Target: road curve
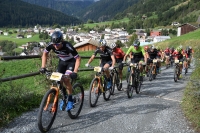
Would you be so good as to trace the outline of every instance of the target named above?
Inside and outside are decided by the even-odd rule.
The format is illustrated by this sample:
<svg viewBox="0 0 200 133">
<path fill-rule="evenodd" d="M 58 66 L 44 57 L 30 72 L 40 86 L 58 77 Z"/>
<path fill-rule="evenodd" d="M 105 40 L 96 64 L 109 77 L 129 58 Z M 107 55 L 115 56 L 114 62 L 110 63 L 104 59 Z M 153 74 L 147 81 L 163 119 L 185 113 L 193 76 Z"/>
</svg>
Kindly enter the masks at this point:
<svg viewBox="0 0 200 133">
<path fill-rule="evenodd" d="M 79 117 L 74 120 L 70 119 L 65 111 L 59 111 L 52 127 L 48 133 L 113 133 L 177 133 L 195 133 L 195 131 L 191 128 L 189 123 L 184 116 L 181 110 L 180 105 L 182 99 L 184 88 L 193 69 L 194 68 L 190 68 L 187 74 L 182 76 L 184 77 L 177 82 L 174 82 L 173 77 L 173 68 L 166 69 L 162 68 L 162 72 L 156 78 L 156 79 L 150 82 L 146 77 L 144 82 L 142 86 L 141 94 L 134 94 L 133 98 L 128 99 L 125 91 L 120 91 L 115 90 L 115 95 L 111 96 L 110 101 L 104 101 L 102 94 L 100 97 L 96 107 L 93 108 L 89 107 L 88 100 L 88 91 L 85 91 L 85 98 L 84 105 Z M 0 133 L 10 133 L 14 132 L 19 133 L 36 133 L 40 132 L 38 129 L 36 124 L 37 118 L 36 119 L 38 108 L 26 113 L 21 116 L 17 118 L 6 127 L 7 128 L 0 129 Z M 126 88 L 126 83 L 124 80 L 123 84 L 123 88 Z"/>
</svg>

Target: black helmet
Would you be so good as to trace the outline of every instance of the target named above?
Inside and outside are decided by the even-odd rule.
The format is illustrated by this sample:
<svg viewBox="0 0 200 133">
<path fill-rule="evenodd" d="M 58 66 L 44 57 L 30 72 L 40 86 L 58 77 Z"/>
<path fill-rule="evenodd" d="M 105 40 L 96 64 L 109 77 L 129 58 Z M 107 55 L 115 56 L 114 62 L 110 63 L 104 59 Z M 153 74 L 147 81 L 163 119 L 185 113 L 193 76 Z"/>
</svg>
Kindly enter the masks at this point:
<svg viewBox="0 0 200 133">
<path fill-rule="evenodd" d="M 63 35 L 60 31 L 56 31 L 52 33 L 54 34 L 51 35 L 51 42 L 54 43 L 60 43 L 63 39 Z"/>
<path fill-rule="evenodd" d="M 133 42 L 133 46 L 137 46 L 136 47 L 140 46 L 140 43 L 138 39 L 137 39 Z"/>
</svg>

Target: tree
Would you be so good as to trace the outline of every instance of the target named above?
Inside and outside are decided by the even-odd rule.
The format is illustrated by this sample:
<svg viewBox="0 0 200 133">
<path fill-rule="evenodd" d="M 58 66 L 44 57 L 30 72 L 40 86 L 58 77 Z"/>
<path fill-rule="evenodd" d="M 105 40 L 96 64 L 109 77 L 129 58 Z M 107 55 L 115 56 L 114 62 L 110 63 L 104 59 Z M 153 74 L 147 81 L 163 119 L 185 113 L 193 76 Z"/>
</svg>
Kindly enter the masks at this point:
<svg viewBox="0 0 200 133">
<path fill-rule="evenodd" d="M 127 44 L 129 45 L 127 46 L 131 46 L 136 39 L 137 39 L 137 35 L 135 34 L 133 34 L 129 39 Z"/>
</svg>

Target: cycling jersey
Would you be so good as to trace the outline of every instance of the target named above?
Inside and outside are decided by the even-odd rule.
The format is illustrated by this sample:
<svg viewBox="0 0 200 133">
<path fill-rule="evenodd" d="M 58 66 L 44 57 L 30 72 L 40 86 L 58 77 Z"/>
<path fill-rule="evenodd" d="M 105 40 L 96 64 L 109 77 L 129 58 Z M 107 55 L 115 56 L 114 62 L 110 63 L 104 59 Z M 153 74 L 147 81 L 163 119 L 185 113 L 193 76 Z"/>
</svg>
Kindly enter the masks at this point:
<svg viewBox="0 0 200 133">
<path fill-rule="evenodd" d="M 130 46 L 130 47 L 126 53 L 126 54 L 130 54 L 128 53 L 132 52 L 134 57 L 132 58 L 144 58 L 145 52 L 143 48 L 144 47 L 139 46 L 137 50 L 133 47 L 135 46 Z"/>
<path fill-rule="evenodd" d="M 170 51 L 171 50 L 167 49 L 165 50 L 164 51 L 165 55 L 168 56 L 170 55 Z"/>
<path fill-rule="evenodd" d="M 59 59 L 63 61 L 67 61 L 71 59 L 73 59 L 79 57 L 78 53 L 74 47 L 68 42 L 67 41 L 63 41 L 62 43 L 63 47 L 61 49 L 57 50 L 55 48 L 52 43 L 49 43 L 45 50 L 43 51 L 46 52 L 50 52 L 52 50 L 54 51 L 59 58 Z"/>
<path fill-rule="evenodd" d="M 122 50 L 123 49 L 117 48 L 116 47 L 113 51 L 113 55 L 114 55 L 116 59 L 121 59 L 119 58 L 123 59 L 125 54 L 124 53 Z"/>
<path fill-rule="evenodd" d="M 175 50 L 172 55 L 180 60 L 181 59 L 183 59 L 183 55 L 182 54 L 180 50 L 180 52 L 176 50 Z"/>
<path fill-rule="evenodd" d="M 154 51 L 149 50 L 148 52 L 150 59 L 156 59 L 158 55 L 158 51 L 156 50 L 152 50 Z"/>
<path fill-rule="evenodd" d="M 112 50 L 108 47 L 106 46 L 105 50 L 103 51 L 99 49 L 101 48 L 97 48 L 94 53 L 93 55 L 97 56 L 95 55 L 99 54 L 102 61 L 112 61 L 111 56 L 113 55 Z"/>
</svg>

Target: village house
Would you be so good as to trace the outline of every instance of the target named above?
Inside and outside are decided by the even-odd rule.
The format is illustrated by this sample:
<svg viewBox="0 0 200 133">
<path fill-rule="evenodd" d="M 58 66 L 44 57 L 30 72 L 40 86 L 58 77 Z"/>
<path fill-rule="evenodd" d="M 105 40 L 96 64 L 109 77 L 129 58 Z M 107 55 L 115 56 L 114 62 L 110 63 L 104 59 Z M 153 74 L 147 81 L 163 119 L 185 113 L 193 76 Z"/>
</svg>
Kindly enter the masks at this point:
<svg viewBox="0 0 200 133">
<path fill-rule="evenodd" d="M 198 26 L 193 25 L 188 23 L 184 23 L 186 24 L 183 24 L 178 27 L 177 36 L 182 36 L 180 35 L 186 34 L 199 28 L 198 27 Z"/>
<path fill-rule="evenodd" d="M 77 51 L 92 51 L 96 50 L 96 49 L 98 46 L 99 42 L 97 40 L 89 39 L 90 40 L 86 40 L 82 42 L 75 44 L 74 47 Z"/>
</svg>

